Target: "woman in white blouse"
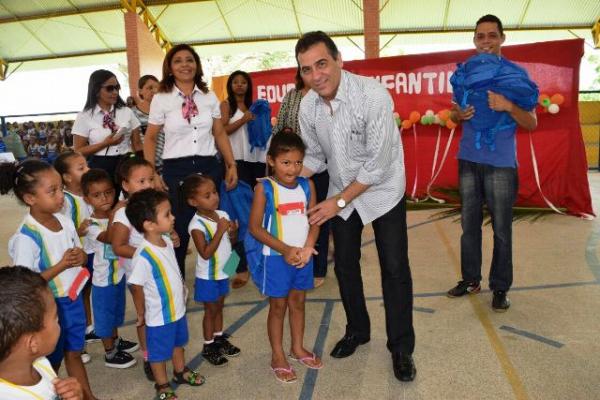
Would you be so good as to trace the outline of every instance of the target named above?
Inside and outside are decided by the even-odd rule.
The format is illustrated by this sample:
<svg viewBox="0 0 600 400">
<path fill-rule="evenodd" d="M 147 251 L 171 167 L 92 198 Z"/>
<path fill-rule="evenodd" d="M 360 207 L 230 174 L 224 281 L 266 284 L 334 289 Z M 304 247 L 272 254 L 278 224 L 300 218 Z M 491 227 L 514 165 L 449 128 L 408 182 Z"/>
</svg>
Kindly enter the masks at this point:
<svg viewBox="0 0 600 400">
<path fill-rule="evenodd" d="M 141 150 L 141 144 L 139 132 L 140 123 L 131 110 L 125 104 L 119 94 L 121 88 L 115 75 L 107 70 L 97 70 L 92 73 L 89 79 L 87 98 L 83 111 L 79 112 L 73 125 L 72 130 L 74 142 L 74 149 L 88 158 L 89 168 L 100 168 L 106 170 L 110 176 L 115 176 L 117 165 L 121 156 L 131 151 Z"/>
<path fill-rule="evenodd" d="M 176 250 L 177 261 L 183 276 L 185 277 L 185 259 L 189 240 L 188 225 L 195 211 L 180 198 L 180 182 L 189 175 L 199 173 L 211 176 L 218 188 L 223 178 L 223 165 L 217 156 L 217 149 L 222 155 L 225 166 L 225 182 L 228 189 L 235 187 L 238 178 L 235 162 L 227 135 L 220 120 L 221 116 L 218 99 L 203 80 L 203 73 L 198 54 L 188 45 L 182 44 L 174 47 L 168 52 L 163 63 L 163 77 L 157 94 L 153 97 L 144 142 L 144 157 L 154 166 L 157 136 L 162 128 L 165 138 L 163 157 L 162 179 L 168 188 L 173 212 L 175 216 L 175 229 L 179 236 L 181 244 Z"/>
</svg>

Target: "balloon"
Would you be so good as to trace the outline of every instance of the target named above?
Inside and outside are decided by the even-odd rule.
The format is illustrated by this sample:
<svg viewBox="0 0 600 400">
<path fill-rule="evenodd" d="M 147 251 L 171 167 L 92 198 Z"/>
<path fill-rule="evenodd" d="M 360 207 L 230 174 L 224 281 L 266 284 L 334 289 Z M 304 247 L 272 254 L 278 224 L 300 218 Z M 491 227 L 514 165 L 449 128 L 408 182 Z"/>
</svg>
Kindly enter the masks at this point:
<svg viewBox="0 0 600 400">
<path fill-rule="evenodd" d="M 442 109 L 438 114 L 440 119 L 444 121 L 448 120 L 450 116 L 450 110 L 446 109 Z"/>
<path fill-rule="evenodd" d="M 434 111 L 430 109 L 428 109 L 425 114 L 425 115 L 429 116 L 433 116 L 434 115 Z"/>
<path fill-rule="evenodd" d="M 413 123 L 412 124 L 411 120 L 404 120 L 401 125 L 403 130 L 405 130 L 410 129 Z"/>
<path fill-rule="evenodd" d="M 538 97 L 538 102 L 540 105 L 544 105 L 543 103 L 545 99 L 549 99 L 549 96 L 546 94 L 540 94 L 539 99 Z"/>
<path fill-rule="evenodd" d="M 558 104 L 550 104 L 548 107 L 548 112 L 552 114 L 557 114 L 559 112 L 560 108 Z"/>
<path fill-rule="evenodd" d="M 449 118 L 446 122 L 446 127 L 451 130 L 457 127 L 457 124 L 453 121 L 450 119 Z"/>
<path fill-rule="evenodd" d="M 397 126 L 401 126 L 402 121 L 399 116 L 395 116 L 394 119 Z"/>
<path fill-rule="evenodd" d="M 394 119 L 399 119 L 400 117 L 400 116 L 398 112 L 394 112 L 393 115 Z"/>
<path fill-rule="evenodd" d="M 420 120 L 421 124 L 424 125 L 428 125 L 428 117 L 425 115 L 423 115 Z"/>
<path fill-rule="evenodd" d="M 436 116 L 434 115 L 429 115 L 428 114 L 427 119 L 428 124 L 434 124 L 435 122 Z"/>
<path fill-rule="evenodd" d="M 552 104 L 549 98 L 545 98 L 542 102 L 542 106 L 547 107 L 548 107 Z"/>
<path fill-rule="evenodd" d="M 564 100 L 564 96 L 559 93 L 552 95 L 550 98 L 551 103 L 559 106 L 563 104 Z"/>
<path fill-rule="evenodd" d="M 438 124 L 440 124 L 442 121 L 440 117 L 438 116 L 440 115 L 436 115 L 435 114 L 433 123 Z"/>
<path fill-rule="evenodd" d="M 417 111 L 412 111 L 409 115 L 409 119 L 412 123 L 416 123 L 420 120 L 421 116 L 419 112 Z"/>
<path fill-rule="evenodd" d="M 273 127 L 274 126 L 276 125 L 278 121 L 276 117 L 272 117 L 271 119 L 271 123 Z"/>
<path fill-rule="evenodd" d="M 447 120 L 440 120 L 439 123 L 439 125 L 443 127 L 447 125 Z"/>
</svg>

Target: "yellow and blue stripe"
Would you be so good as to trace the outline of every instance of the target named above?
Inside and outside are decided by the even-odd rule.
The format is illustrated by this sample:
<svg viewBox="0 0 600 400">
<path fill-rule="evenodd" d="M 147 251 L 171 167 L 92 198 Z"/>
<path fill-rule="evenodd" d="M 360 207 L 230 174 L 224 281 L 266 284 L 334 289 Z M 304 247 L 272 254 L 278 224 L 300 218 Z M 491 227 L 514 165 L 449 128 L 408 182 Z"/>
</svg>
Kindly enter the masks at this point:
<svg viewBox="0 0 600 400">
<path fill-rule="evenodd" d="M 217 252 L 218 248 L 213 254 L 208 261 L 209 261 L 208 270 L 208 280 L 217 280 L 218 276 L 218 268 L 219 262 Z M 204 232 L 205 240 L 207 244 L 213 240 L 214 236 L 214 232 L 210 229 L 209 225 L 204 222 L 201 217 L 197 220 L 202 224 L 204 228 Z"/>
<path fill-rule="evenodd" d="M 76 228 L 77 229 L 78 229 L 81 222 L 81 212 L 80 205 L 76 198 L 70 193 L 66 191 L 64 191 L 64 195 L 65 199 L 69 202 L 71 211 L 71 215 L 70 216 Z"/>
<path fill-rule="evenodd" d="M 40 250 L 40 260 L 38 266 L 41 273 L 54 265 L 50 257 L 50 255 L 42 236 L 37 227 L 27 224 L 23 224 L 20 231 L 24 235 L 32 239 L 39 248 Z M 49 286 L 55 298 L 64 296 L 65 292 L 59 279 L 56 277 L 48 282 Z"/>
<path fill-rule="evenodd" d="M 110 281 L 113 285 L 117 285 L 119 283 L 118 278 L 118 270 L 119 266 L 118 259 L 113 259 L 115 260 L 109 260 L 109 267 L 108 276 Z"/>
<path fill-rule="evenodd" d="M 269 210 L 270 218 L 270 222 L 269 233 L 274 237 L 281 240 L 283 237 L 283 230 L 281 216 L 277 210 L 280 203 L 279 195 L 279 191 L 278 184 L 272 180 L 268 179 L 269 180 L 263 181 L 271 185 L 272 197 L 272 206 Z M 280 255 L 277 251 L 271 248 L 271 253 L 275 255 Z"/>
<path fill-rule="evenodd" d="M 163 318 L 164 324 L 175 322 L 176 318 L 175 304 L 171 286 L 166 269 L 159 257 L 148 247 L 146 247 L 140 252 L 140 256 L 144 258 L 150 265 L 152 270 L 152 274 L 156 284 L 161 302 Z"/>
</svg>

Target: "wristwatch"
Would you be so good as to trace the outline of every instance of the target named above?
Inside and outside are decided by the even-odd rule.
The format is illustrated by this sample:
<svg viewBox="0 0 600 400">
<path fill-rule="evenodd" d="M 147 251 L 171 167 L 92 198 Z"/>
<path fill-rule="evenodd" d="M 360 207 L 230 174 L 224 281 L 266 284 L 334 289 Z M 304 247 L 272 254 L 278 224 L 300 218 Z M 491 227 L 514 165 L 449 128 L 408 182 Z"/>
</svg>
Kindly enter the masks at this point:
<svg viewBox="0 0 600 400">
<path fill-rule="evenodd" d="M 341 209 L 345 208 L 347 204 L 346 202 L 341 195 L 339 195 L 336 202 L 337 206 Z"/>
</svg>

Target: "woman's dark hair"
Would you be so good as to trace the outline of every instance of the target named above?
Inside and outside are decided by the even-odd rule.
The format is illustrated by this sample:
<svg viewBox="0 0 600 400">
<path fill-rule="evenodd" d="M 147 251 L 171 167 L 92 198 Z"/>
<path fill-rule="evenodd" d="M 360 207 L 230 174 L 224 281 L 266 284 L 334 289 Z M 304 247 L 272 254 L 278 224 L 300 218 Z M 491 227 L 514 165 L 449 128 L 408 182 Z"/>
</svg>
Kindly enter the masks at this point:
<svg viewBox="0 0 600 400">
<path fill-rule="evenodd" d="M 47 290 L 50 295 L 47 283 L 40 274 L 21 266 L 7 267 L 0 268 L 0 304 L 0 362 L 5 360 L 10 354 L 13 347 L 24 334 L 39 332 L 44 328 L 44 317 L 46 310 L 46 305 L 42 293 Z"/>
<path fill-rule="evenodd" d="M 116 169 L 117 169 L 116 179 L 119 186 L 122 186 L 122 182 L 128 180 L 132 172 L 135 168 L 143 166 L 148 167 L 153 169 L 153 165 L 142 157 L 137 156 L 134 152 L 124 156 L 119 163 Z"/>
<path fill-rule="evenodd" d="M 147 81 L 152 80 L 158 83 L 160 81 L 153 75 L 145 75 L 138 79 L 138 89 L 142 89 L 147 82 Z"/>
<path fill-rule="evenodd" d="M 229 104 L 230 110 L 230 118 L 234 115 L 237 110 L 237 100 L 233 91 L 233 81 L 236 76 L 242 76 L 246 80 L 247 84 L 247 90 L 244 96 L 244 103 L 247 109 L 249 109 L 252 103 L 252 81 L 250 75 L 244 71 L 236 70 L 229 76 L 227 81 L 226 88 L 228 97 L 227 100 Z"/>
<path fill-rule="evenodd" d="M 70 167 L 69 161 L 70 159 L 78 156 L 83 157 L 81 153 L 73 150 L 68 150 L 63 152 L 58 156 L 54 162 L 54 167 L 61 176 L 62 179 L 63 174 L 68 174 Z"/>
<path fill-rule="evenodd" d="M 98 98 L 103 84 L 108 80 L 112 78 L 116 78 L 115 74 L 107 70 L 101 69 L 93 72 L 90 76 L 88 84 L 88 89 L 86 102 L 83 110 L 88 112 L 88 110 L 92 111 L 98 103 Z M 126 106 L 126 104 L 123 100 L 119 94 L 114 108 L 120 108 Z"/>
<path fill-rule="evenodd" d="M 304 89 L 305 85 L 305 84 L 301 76 L 300 69 L 300 67 L 298 66 L 296 71 L 295 80 L 295 88 L 296 90 L 300 90 Z"/>
<path fill-rule="evenodd" d="M 31 158 L 25 160 L 20 163 L 4 163 L 0 164 L 0 194 L 4 195 L 12 190 L 20 201 L 25 204 L 24 197 L 25 194 L 33 194 L 38 183 L 37 177 L 39 173 L 44 171 L 53 170 L 53 166 L 44 161 L 37 159 Z"/>
<path fill-rule="evenodd" d="M 291 128 L 284 128 L 280 133 L 276 134 L 272 137 L 270 145 L 268 150 L 267 155 L 274 159 L 280 154 L 294 150 L 298 150 L 303 154 L 305 153 L 306 147 L 303 141 L 299 135 L 295 134 Z"/>
<path fill-rule="evenodd" d="M 169 201 L 168 193 L 150 188 L 134 193 L 128 200 L 125 212 L 127 217 L 136 230 L 140 232 L 144 232 L 144 228 L 143 225 L 145 221 L 149 221 L 156 222 L 157 212 L 157 206 L 164 201 Z"/>
<path fill-rule="evenodd" d="M 82 175 L 81 180 L 81 189 L 85 197 L 89 194 L 89 189 L 92 184 L 103 182 L 107 182 L 114 187 L 113 181 L 107 171 L 103 169 L 97 168 L 92 168 Z"/>
<path fill-rule="evenodd" d="M 187 51 L 191 53 L 195 61 L 197 69 L 194 79 L 196 86 L 204 93 L 208 93 L 208 85 L 203 80 L 203 76 L 204 76 L 199 56 L 193 48 L 186 44 L 179 44 L 170 49 L 167 53 L 163 62 L 162 72 L 163 76 L 160 82 L 159 92 L 169 92 L 172 90 L 175 83 L 175 78 L 171 69 L 171 64 L 175 54 L 181 51 Z"/>
<path fill-rule="evenodd" d="M 334 60 L 338 58 L 339 52 L 334 42 L 327 34 L 322 31 L 311 31 L 313 32 L 308 32 L 302 35 L 298 41 L 295 47 L 295 56 L 297 61 L 299 53 L 304 53 L 311 47 L 319 43 L 324 43 L 329 53 Z"/>
<path fill-rule="evenodd" d="M 476 23 L 476 29 L 479 24 L 486 22 L 496 23 L 499 31 L 500 35 L 504 35 L 503 30 L 503 25 L 500 19 L 496 16 L 491 14 L 487 14 L 478 19 Z"/>
<path fill-rule="evenodd" d="M 182 187 L 182 198 L 186 201 L 194 196 L 198 188 L 202 185 L 209 182 L 213 182 L 214 185 L 214 180 L 210 176 L 206 175 L 198 174 L 193 174 L 186 177 L 183 182 Z"/>
</svg>

